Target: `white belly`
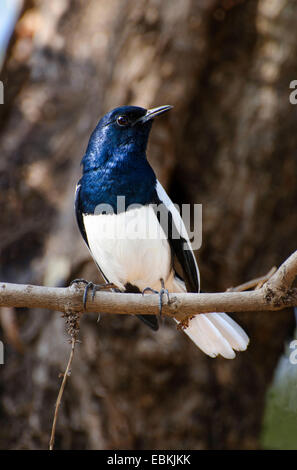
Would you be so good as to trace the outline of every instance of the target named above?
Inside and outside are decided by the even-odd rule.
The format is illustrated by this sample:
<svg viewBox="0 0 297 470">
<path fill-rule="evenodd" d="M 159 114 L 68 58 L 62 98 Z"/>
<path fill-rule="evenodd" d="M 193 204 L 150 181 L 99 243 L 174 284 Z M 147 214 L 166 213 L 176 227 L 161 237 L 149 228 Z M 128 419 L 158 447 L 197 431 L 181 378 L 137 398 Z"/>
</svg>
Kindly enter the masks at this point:
<svg viewBox="0 0 297 470">
<path fill-rule="evenodd" d="M 142 290 L 147 286 L 159 290 L 161 286 L 160 281 L 161 277 L 165 281 L 173 275 L 171 264 L 171 250 L 165 234 L 160 225 L 153 209 L 149 206 L 143 206 L 120 214 L 92 215 L 84 215 L 83 219 L 90 249 L 95 260 L 107 279 L 123 290 L 126 283 L 130 283 Z"/>
</svg>

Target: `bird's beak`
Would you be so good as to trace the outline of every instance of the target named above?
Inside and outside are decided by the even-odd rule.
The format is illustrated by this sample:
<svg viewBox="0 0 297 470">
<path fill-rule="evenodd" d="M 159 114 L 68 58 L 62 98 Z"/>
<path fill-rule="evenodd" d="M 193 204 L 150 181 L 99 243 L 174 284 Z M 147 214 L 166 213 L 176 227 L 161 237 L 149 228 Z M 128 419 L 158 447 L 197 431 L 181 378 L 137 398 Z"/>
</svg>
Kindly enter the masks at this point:
<svg viewBox="0 0 297 470">
<path fill-rule="evenodd" d="M 146 114 L 140 118 L 135 121 L 134 124 L 139 123 L 144 123 L 155 118 L 155 117 L 168 111 L 174 107 L 170 105 L 164 105 L 158 107 L 147 110 Z"/>
</svg>

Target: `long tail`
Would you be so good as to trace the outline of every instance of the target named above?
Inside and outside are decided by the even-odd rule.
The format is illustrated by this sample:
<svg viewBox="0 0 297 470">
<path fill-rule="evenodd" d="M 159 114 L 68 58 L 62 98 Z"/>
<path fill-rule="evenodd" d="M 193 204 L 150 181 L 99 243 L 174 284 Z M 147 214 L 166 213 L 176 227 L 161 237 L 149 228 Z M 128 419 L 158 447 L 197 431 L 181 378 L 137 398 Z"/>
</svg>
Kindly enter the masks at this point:
<svg viewBox="0 0 297 470">
<path fill-rule="evenodd" d="M 228 359 L 232 359 L 236 356 L 235 351 L 245 351 L 249 342 L 249 338 L 242 328 L 231 318 L 225 313 L 209 313 L 205 314 L 199 314 L 190 320 L 187 327 L 182 329 L 203 352 L 212 357 L 220 355 Z"/>
<path fill-rule="evenodd" d="M 249 338 L 243 329 L 230 317 L 225 313 L 208 313 L 206 314 L 198 314 L 189 321 L 187 326 L 181 328 L 203 352 L 212 357 L 219 355 L 232 360 L 236 355 L 234 351 L 245 351 L 249 343 Z M 185 284 L 178 278 L 173 276 L 169 285 L 169 291 L 176 292 L 186 292 Z"/>
</svg>

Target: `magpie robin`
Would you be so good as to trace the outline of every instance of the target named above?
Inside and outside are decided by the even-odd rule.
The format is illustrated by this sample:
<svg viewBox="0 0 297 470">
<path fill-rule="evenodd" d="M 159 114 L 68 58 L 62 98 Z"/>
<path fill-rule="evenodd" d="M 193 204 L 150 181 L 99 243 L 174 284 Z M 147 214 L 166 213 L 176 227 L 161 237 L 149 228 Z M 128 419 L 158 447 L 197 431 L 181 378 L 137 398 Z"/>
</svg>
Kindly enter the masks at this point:
<svg viewBox="0 0 297 470">
<path fill-rule="evenodd" d="M 170 292 L 199 292 L 199 272 L 186 229 L 178 211 L 157 179 L 155 174 L 146 157 L 146 149 L 149 135 L 154 118 L 170 110 L 172 106 L 162 106 L 148 110 L 133 106 L 124 106 L 116 108 L 105 115 L 99 122 L 90 138 L 86 152 L 82 160 L 83 174 L 76 187 L 75 207 L 78 226 L 96 264 L 106 282 L 122 292 L 145 292 L 149 290 L 158 291 L 160 295 Z M 219 354 L 226 358 L 235 358 L 235 350 L 245 350 L 249 341 L 248 337 L 241 327 L 223 312 L 194 315 L 183 330 L 201 350 L 213 358 Z M 158 318 L 154 315 L 137 316 L 154 330 L 158 330 Z M 161 205 L 167 216 L 163 218 L 156 210 Z M 182 270 L 182 276 L 177 274 L 176 259 Z M 167 227 L 163 226 L 166 218 Z"/>
</svg>

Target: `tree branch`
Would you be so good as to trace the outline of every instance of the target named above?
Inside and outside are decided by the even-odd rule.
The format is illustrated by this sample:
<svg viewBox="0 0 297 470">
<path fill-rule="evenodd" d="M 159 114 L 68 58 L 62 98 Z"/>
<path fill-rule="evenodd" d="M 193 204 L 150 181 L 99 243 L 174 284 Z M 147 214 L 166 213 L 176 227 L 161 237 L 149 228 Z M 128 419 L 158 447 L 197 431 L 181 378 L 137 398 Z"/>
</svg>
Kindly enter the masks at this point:
<svg viewBox="0 0 297 470">
<path fill-rule="evenodd" d="M 180 320 L 189 315 L 218 311 L 231 312 L 276 310 L 297 305 L 297 289 L 291 287 L 297 274 L 297 251 L 295 251 L 279 268 L 265 284 L 259 289 L 246 292 L 231 291 L 220 293 L 202 293 L 170 294 L 170 302 L 164 297 L 162 313 Z M 75 284 L 69 287 L 63 288 L 49 287 L 4 283 L 0 283 L 0 306 L 13 307 L 41 308 L 64 312 L 97 312 L 109 314 L 159 314 L 159 300 L 157 295 L 128 294 L 102 291 L 96 293 L 93 302 L 89 296 L 85 311 L 83 307 L 83 288 Z"/>
<path fill-rule="evenodd" d="M 270 279 L 268 283 L 269 288 L 274 289 L 281 290 L 285 292 L 290 289 L 297 275 L 297 250 L 291 254 L 289 258 L 284 262 Z"/>
</svg>

